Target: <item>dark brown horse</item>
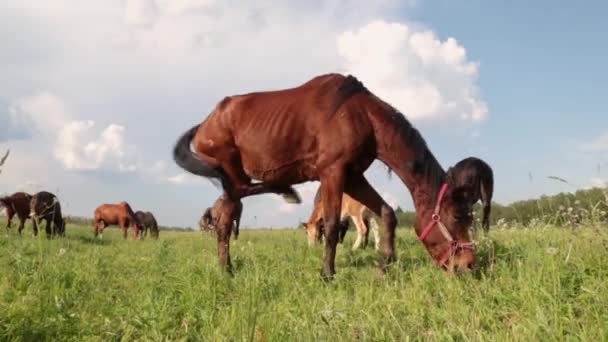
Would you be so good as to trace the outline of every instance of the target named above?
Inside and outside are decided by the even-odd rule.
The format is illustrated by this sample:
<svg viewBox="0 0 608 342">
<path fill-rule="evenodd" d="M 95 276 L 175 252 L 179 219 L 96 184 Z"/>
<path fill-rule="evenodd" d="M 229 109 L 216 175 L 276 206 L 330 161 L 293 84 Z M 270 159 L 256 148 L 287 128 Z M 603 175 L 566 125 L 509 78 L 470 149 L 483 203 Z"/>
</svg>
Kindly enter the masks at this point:
<svg viewBox="0 0 608 342">
<path fill-rule="evenodd" d="M 41 191 L 34 195 L 30 203 L 30 214 L 33 224 L 34 235 L 37 235 L 38 225 L 42 220 L 46 221 L 45 229 L 47 238 L 57 235 L 61 236 L 65 236 L 65 221 L 62 215 L 61 206 L 57 197 L 52 193 L 45 191 Z"/>
<path fill-rule="evenodd" d="M 473 157 L 468 157 L 459 162 L 452 167 L 448 169 L 448 177 L 453 184 L 463 186 L 467 186 L 471 189 L 471 193 L 468 197 L 471 206 L 481 199 L 483 211 L 483 216 L 482 225 L 486 233 L 489 229 L 490 221 L 491 202 L 493 194 L 493 186 L 494 181 L 493 172 L 490 166 L 481 159 Z"/>
<path fill-rule="evenodd" d="M 7 220 L 7 234 L 12 225 L 12 220 L 15 215 L 17 215 L 20 221 L 18 231 L 20 235 L 25 227 L 26 220 L 30 217 L 30 203 L 32 196 L 24 192 L 16 192 L 14 194 L 0 198 L 0 207 L 4 206 L 6 210 Z"/>
<path fill-rule="evenodd" d="M 375 159 L 382 161 L 403 181 L 412 195 L 416 210 L 416 231 L 431 257 L 442 267 L 452 264 L 460 268 L 467 268 L 473 263 L 475 256 L 468 237 L 468 228 L 472 222 L 465 188 L 446 183 L 446 173 L 427 146 L 421 135 L 400 112 L 376 96 L 354 77 L 337 74 L 329 74 L 316 77 L 297 87 L 281 90 L 252 93 L 227 97 L 221 101 L 202 123 L 191 128 L 179 138 L 174 149 L 174 160 L 182 168 L 194 174 L 220 181 L 227 200 L 237 201 L 244 197 L 267 193 L 281 194 L 288 200 L 299 200 L 291 185 L 311 181 L 321 181 L 320 190 L 323 201 L 325 248 L 322 275 L 324 279 L 332 279 L 335 273 L 335 259 L 342 194 L 346 192 L 383 219 L 385 229 L 381 249 L 383 254 L 382 271 L 395 257 L 394 247 L 396 218 L 393 210 L 367 181 L 363 174 Z M 217 228 L 219 265 L 230 267 L 228 248 L 231 218 Z M 253 178 L 262 182 L 252 184 Z"/>
<path fill-rule="evenodd" d="M 159 230 L 157 222 L 154 216 L 151 212 L 147 211 L 146 212 L 142 211 L 135 212 L 135 216 L 140 225 L 141 230 L 140 233 L 142 239 L 146 237 L 149 229 L 152 238 L 157 239 L 159 238 Z"/>
<path fill-rule="evenodd" d="M 118 225 L 122 230 L 124 238 L 127 239 L 128 226 L 132 225 L 133 236 L 136 240 L 141 238 L 139 233 L 140 225 L 131 207 L 128 203 L 123 201 L 117 204 L 103 204 L 97 207 L 94 213 L 93 225 L 94 227 L 94 233 L 96 237 L 100 234 L 103 234 L 103 230 L 110 225 Z"/>
<path fill-rule="evenodd" d="M 234 239 L 237 240 L 238 238 L 240 226 L 240 221 L 242 213 L 242 205 L 241 201 L 235 201 L 229 200 L 225 194 L 219 197 L 212 207 L 207 208 L 199 221 L 199 226 L 202 231 L 215 231 L 217 227 L 221 225 L 221 223 L 228 219 L 232 218 L 232 222 L 230 225 L 231 230 L 234 234 Z"/>
</svg>

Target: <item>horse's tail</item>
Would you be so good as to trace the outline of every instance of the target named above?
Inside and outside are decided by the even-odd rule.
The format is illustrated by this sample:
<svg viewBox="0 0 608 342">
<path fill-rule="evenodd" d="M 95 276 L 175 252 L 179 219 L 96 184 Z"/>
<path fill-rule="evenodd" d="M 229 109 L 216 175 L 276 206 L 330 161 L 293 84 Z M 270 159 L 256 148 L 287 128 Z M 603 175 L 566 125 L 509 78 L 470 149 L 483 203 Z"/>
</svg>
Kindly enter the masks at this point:
<svg viewBox="0 0 608 342">
<path fill-rule="evenodd" d="M 485 176 L 481 176 L 480 183 L 480 197 L 482 202 L 483 210 L 483 216 L 482 225 L 486 233 L 489 229 L 490 221 L 491 202 L 493 194 L 493 184 L 494 182 L 492 169 L 488 165 L 483 173 Z"/>
<path fill-rule="evenodd" d="M 213 167 L 203 160 L 202 160 L 190 149 L 190 145 L 200 125 L 196 125 L 183 134 L 178 140 L 174 148 L 173 157 L 178 166 L 191 173 L 208 178 L 218 179 L 224 183 L 225 175 L 222 170 Z"/>
</svg>

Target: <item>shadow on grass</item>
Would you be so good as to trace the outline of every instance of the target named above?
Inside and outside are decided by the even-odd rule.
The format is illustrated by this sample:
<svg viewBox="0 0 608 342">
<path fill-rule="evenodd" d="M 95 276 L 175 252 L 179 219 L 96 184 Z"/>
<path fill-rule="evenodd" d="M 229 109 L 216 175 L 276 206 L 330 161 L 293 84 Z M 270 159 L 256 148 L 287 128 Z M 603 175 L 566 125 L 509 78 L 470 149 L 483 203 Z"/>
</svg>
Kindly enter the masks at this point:
<svg viewBox="0 0 608 342">
<path fill-rule="evenodd" d="M 85 244 L 98 245 L 110 245 L 112 241 L 105 239 L 100 239 L 95 237 L 78 235 L 79 236 L 69 236 L 67 237 L 68 239 L 77 241 L 81 242 Z"/>
</svg>

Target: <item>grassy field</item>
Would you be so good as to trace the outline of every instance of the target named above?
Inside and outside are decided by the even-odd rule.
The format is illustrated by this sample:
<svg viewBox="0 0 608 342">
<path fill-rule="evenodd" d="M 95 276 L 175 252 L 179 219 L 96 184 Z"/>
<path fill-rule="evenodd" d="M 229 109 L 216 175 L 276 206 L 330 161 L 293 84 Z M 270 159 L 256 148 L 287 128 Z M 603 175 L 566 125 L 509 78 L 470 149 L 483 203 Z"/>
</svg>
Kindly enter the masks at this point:
<svg viewBox="0 0 608 342">
<path fill-rule="evenodd" d="M 549 228 L 492 231 L 489 239 L 479 238 L 479 251 L 482 267 L 473 273 L 459 276 L 448 276 L 436 269 L 411 231 L 399 228 L 397 243 L 398 260 L 384 278 L 380 276 L 375 266 L 376 256 L 372 249 L 355 252 L 348 250 L 354 234 L 350 231 L 345 245 L 339 245 L 336 280 L 327 287 L 318 279 L 322 248 L 308 249 L 303 231 L 243 231 L 238 241 L 231 243 L 235 275 L 232 279 L 218 270 L 213 236 L 196 233 L 161 232 L 160 241 L 122 241 L 116 228 L 106 230 L 103 241 L 94 240 L 89 228 L 68 226 L 66 239 L 48 241 L 43 235 L 33 239 L 28 228 L 21 239 L 14 231 L 8 236 L 0 235 L 0 340 L 32 341 L 53 340 L 234 340 L 274 341 L 359 340 L 449 340 L 464 341 L 493 340 L 546 341 L 567 340 L 608 341 L 608 230 L 604 227 L 572 230 Z M 496 261 L 492 267 L 487 265 L 488 254 L 493 248 Z"/>
</svg>

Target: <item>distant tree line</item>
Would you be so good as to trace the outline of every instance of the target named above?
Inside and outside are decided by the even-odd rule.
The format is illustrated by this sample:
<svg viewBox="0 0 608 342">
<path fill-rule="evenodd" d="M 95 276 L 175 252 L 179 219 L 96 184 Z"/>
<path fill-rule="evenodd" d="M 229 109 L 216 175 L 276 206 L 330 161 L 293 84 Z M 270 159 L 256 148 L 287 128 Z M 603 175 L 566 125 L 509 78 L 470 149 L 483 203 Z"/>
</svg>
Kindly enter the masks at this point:
<svg viewBox="0 0 608 342">
<path fill-rule="evenodd" d="M 508 205 L 504 205 L 494 202 L 492 203 L 491 220 L 491 225 L 522 225 L 527 226 L 536 224 L 540 222 L 562 226 L 570 226 L 592 221 L 597 222 L 608 222 L 608 188 L 593 188 L 586 190 L 579 190 L 573 193 L 561 193 L 550 196 L 543 195 L 539 198 L 519 201 L 514 202 Z M 414 226 L 415 213 L 411 211 L 404 211 L 399 206 L 396 210 L 399 226 L 410 228 Z M 474 210 L 475 223 L 478 227 L 481 214 L 481 205 L 476 203 Z"/>
</svg>

